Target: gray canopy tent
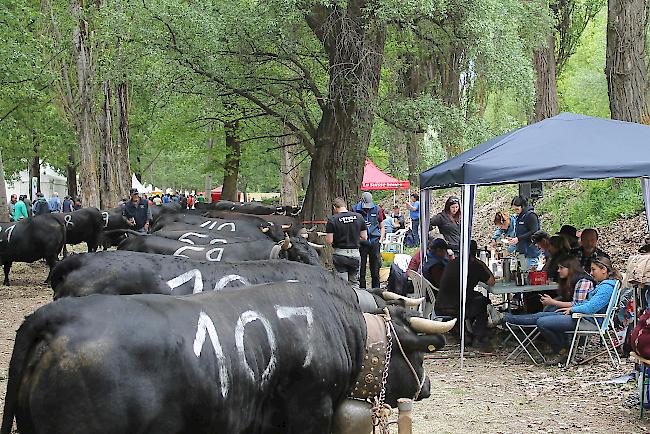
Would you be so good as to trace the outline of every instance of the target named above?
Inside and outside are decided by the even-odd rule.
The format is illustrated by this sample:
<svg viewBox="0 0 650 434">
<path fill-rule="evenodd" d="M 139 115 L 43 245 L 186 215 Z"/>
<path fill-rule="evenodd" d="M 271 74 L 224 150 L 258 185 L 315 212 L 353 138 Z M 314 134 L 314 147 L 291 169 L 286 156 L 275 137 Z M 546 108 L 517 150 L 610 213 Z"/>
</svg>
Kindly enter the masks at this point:
<svg viewBox="0 0 650 434">
<path fill-rule="evenodd" d="M 641 178 L 647 222 L 650 231 L 650 126 L 569 113 L 562 113 L 537 123 L 525 126 L 492 139 L 427 170 L 420 175 L 420 193 L 421 215 L 420 223 L 421 245 L 427 245 L 430 191 L 435 189 L 455 187 L 462 187 L 461 260 L 461 367 L 464 359 L 465 310 L 470 239 L 475 188 L 480 185 L 494 185 L 538 181 L 619 178 Z"/>
</svg>

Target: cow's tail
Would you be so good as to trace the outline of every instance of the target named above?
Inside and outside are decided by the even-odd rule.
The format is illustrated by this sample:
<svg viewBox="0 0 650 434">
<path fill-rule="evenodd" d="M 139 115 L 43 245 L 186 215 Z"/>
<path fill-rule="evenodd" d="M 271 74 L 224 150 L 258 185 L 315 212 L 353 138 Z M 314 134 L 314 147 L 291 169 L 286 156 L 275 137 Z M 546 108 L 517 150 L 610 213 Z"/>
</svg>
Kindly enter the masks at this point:
<svg viewBox="0 0 650 434">
<path fill-rule="evenodd" d="M 19 386 L 21 384 L 28 357 L 31 352 L 33 347 L 38 344 L 40 334 L 34 324 L 34 314 L 27 317 L 17 332 L 12 355 L 9 367 L 7 390 L 5 397 L 2 424 L 0 428 L 0 434 L 10 434 L 12 430 L 13 422 L 16 410 Z"/>
</svg>

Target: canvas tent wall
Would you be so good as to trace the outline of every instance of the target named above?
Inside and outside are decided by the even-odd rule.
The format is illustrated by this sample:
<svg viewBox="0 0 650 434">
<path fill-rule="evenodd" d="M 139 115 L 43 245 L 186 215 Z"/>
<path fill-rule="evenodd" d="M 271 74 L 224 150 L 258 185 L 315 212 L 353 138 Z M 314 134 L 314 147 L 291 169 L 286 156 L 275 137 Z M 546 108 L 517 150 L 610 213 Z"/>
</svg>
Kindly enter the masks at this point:
<svg viewBox="0 0 650 434">
<path fill-rule="evenodd" d="M 479 145 L 420 174 L 421 214 L 429 216 L 428 204 L 431 189 L 462 186 L 462 198 L 463 214 L 461 240 L 461 332 L 461 364 L 463 363 L 465 302 L 469 244 L 471 237 L 472 211 L 476 186 L 552 180 L 620 178 L 641 178 L 644 195 L 647 223 L 650 230 L 650 127 L 638 124 L 566 113 L 509 132 Z M 421 218 L 421 232 L 425 238 L 421 243 L 426 243 L 428 218 Z"/>
<path fill-rule="evenodd" d="M 67 183 L 67 178 L 59 174 L 46 164 L 41 164 L 40 182 L 40 189 L 46 198 L 50 198 L 56 191 L 62 199 L 68 194 Z M 9 199 L 12 194 L 21 195 L 31 195 L 31 182 L 28 170 L 20 171 L 17 181 L 6 181 L 7 198 Z"/>
</svg>

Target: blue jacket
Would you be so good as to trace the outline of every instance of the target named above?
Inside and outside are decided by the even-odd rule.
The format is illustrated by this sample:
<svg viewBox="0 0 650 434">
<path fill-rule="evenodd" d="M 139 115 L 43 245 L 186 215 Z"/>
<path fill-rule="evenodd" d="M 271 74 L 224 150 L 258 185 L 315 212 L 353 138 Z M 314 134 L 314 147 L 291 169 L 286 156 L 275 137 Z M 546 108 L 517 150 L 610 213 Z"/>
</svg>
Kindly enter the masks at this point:
<svg viewBox="0 0 650 434">
<path fill-rule="evenodd" d="M 515 232 L 517 221 L 517 217 L 511 214 L 509 218 L 510 220 L 510 224 L 507 230 L 502 229 L 501 227 L 497 227 L 491 239 L 496 241 L 502 235 L 509 238 L 513 238 L 516 236 Z M 513 253 L 516 249 L 516 245 L 512 245 L 507 248 L 508 253 Z"/>
<path fill-rule="evenodd" d="M 375 204 L 369 209 L 363 209 L 360 202 L 354 206 L 354 211 L 362 215 L 366 223 L 367 228 L 368 240 L 373 244 L 378 242 L 381 237 L 381 234 L 379 218 L 379 206 Z"/>
<path fill-rule="evenodd" d="M 587 294 L 585 301 L 571 308 L 571 313 L 579 313 L 588 314 L 605 313 L 607 308 L 615 286 L 617 281 L 613 279 L 607 279 L 601 282 L 590 291 Z"/>
</svg>

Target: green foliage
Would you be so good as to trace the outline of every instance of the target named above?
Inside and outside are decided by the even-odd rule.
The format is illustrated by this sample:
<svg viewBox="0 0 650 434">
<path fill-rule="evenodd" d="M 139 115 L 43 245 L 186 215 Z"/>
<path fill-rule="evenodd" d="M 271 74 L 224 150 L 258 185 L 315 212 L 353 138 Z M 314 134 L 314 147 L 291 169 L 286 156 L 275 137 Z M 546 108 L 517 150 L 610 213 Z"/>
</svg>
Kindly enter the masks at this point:
<svg viewBox="0 0 650 434">
<path fill-rule="evenodd" d="M 606 180 L 585 181 L 566 183 L 559 183 L 545 192 L 546 196 L 537 204 L 536 209 L 542 218 L 544 228 L 549 230 L 556 231 L 564 224 L 570 224 L 579 228 L 604 226 L 619 218 L 625 218 L 638 214 L 643 208 L 643 204 L 640 184 L 638 180 L 617 180 L 610 179 Z"/>
</svg>

